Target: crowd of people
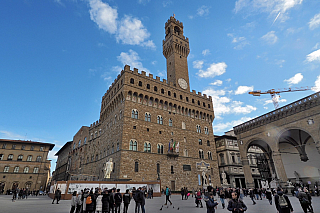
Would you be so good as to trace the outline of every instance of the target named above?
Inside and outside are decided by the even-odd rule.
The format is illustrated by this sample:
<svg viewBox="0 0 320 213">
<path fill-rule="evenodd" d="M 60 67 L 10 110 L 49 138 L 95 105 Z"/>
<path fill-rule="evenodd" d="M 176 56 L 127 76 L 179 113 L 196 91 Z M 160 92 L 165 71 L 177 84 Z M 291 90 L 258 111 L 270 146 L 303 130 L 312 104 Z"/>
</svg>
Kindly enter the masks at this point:
<svg viewBox="0 0 320 213">
<path fill-rule="evenodd" d="M 137 190 L 134 186 L 130 194 L 128 188 L 124 194 L 121 194 L 120 189 L 113 188 L 111 189 L 104 188 L 106 189 L 97 188 L 93 189 L 87 189 L 81 190 L 78 195 L 76 190 L 73 192 L 71 202 L 71 208 L 70 213 L 120 213 L 120 211 L 127 213 L 131 199 L 133 199 L 135 203 L 135 213 L 145 213 L 145 199 L 153 199 L 153 189 L 150 187 L 148 191 L 145 187 L 139 187 Z M 58 188 L 55 193 L 55 197 L 52 203 L 56 200 L 58 204 L 61 197 L 61 193 Z M 121 206 L 123 202 L 123 207 Z"/>
<path fill-rule="evenodd" d="M 27 188 L 18 188 L 11 190 L 7 190 L 6 195 L 8 195 L 12 194 L 12 202 L 14 202 L 18 199 L 27 199 L 29 195 L 30 196 L 37 196 L 41 193 L 40 192 L 39 190 L 30 190 Z"/>
</svg>

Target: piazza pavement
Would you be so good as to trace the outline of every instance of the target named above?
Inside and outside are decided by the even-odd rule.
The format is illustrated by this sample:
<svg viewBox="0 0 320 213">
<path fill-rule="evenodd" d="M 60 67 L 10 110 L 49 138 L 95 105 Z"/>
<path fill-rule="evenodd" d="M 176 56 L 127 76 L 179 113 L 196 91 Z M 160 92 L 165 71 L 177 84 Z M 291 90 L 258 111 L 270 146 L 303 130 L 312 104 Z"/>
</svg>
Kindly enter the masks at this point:
<svg viewBox="0 0 320 213">
<path fill-rule="evenodd" d="M 11 196 L 7 195 L 0 195 L 0 213 L 24 213 L 31 212 L 60 213 L 66 213 L 70 212 L 70 200 L 62 200 L 57 204 L 52 204 L 52 199 L 46 196 L 29 196 L 28 199 L 18 200 L 12 203 Z M 177 195 L 172 195 L 171 200 L 174 205 L 165 206 L 160 210 L 165 201 L 165 196 L 160 197 L 156 197 L 153 199 L 146 199 L 146 213 L 171 213 L 175 212 L 200 213 L 206 213 L 205 203 L 202 201 L 204 205 L 204 208 L 196 208 L 195 205 L 194 199 L 190 196 L 188 200 L 181 200 L 181 196 Z M 247 213 L 270 213 L 275 213 L 277 212 L 274 205 L 270 205 L 267 199 L 255 201 L 258 203 L 256 205 L 252 205 L 252 202 L 249 197 L 244 197 L 244 201 L 248 208 Z M 294 209 L 294 213 L 303 213 L 303 212 L 297 198 L 288 195 Z M 320 213 L 320 197 L 313 197 L 312 203 L 315 213 Z M 220 200 L 216 195 L 215 199 L 218 199 L 219 204 L 216 213 L 226 213 L 230 211 L 221 208 Z M 134 213 L 134 202 L 132 199 L 129 209 L 128 213 Z M 122 213 L 122 207 L 120 212 Z"/>
</svg>

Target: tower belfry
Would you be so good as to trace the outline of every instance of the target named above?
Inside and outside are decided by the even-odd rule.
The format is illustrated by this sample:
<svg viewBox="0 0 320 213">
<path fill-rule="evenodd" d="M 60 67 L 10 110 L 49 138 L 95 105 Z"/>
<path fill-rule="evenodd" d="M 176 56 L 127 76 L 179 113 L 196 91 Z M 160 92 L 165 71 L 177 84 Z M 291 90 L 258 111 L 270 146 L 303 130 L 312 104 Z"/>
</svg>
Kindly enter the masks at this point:
<svg viewBox="0 0 320 213">
<path fill-rule="evenodd" d="M 163 54 L 167 60 L 167 81 L 172 83 L 177 86 L 185 90 L 190 91 L 188 68 L 187 58 L 190 51 L 189 48 L 189 40 L 184 36 L 183 31 L 183 23 L 175 19 L 172 15 L 165 25 L 165 34 L 166 32 L 165 38 L 163 41 Z"/>
</svg>

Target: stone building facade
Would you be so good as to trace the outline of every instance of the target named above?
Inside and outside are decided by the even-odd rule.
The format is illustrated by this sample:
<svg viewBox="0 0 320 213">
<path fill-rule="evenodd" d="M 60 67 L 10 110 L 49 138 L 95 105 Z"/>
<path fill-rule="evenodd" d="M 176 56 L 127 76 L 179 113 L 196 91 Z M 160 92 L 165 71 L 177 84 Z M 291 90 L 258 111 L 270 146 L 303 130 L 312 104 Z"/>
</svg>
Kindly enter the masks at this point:
<svg viewBox="0 0 320 213">
<path fill-rule="evenodd" d="M 51 163 L 50 160 L 47 160 L 48 152 L 54 148 L 54 144 L 38 142 L 17 140 L 0 139 L 0 185 L 4 192 L 9 189 L 11 190 L 17 188 L 28 188 L 31 190 L 45 190 L 49 179 Z"/>
<path fill-rule="evenodd" d="M 52 176 L 52 181 L 65 181 L 69 179 L 69 171 L 70 159 L 69 154 L 71 150 L 71 146 L 73 143 L 73 141 L 69 141 L 54 155 L 58 157 L 59 158 L 57 158 L 55 170 Z"/>
<path fill-rule="evenodd" d="M 233 131 L 225 132 L 225 135 L 219 136 L 215 136 L 216 147 L 217 151 L 219 169 L 220 173 L 225 172 L 227 176 L 227 180 L 231 187 L 235 187 L 246 188 L 245 178 L 242 163 L 241 161 L 239 147 L 237 139 L 234 134 Z M 247 156 L 253 177 L 254 179 L 255 187 L 260 188 L 262 187 L 261 181 L 261 177 L 257 163 L 256 155 L 262 154 L 263 152 L 259 147 L 255 146 L 251 146 L 248 151 Z"/>
<path fill-rule="evenodd" d="M 152 74 L 147 74 L 143 71 L 139 72 L 135 67 L 132 71 L 127 64 L 102 97 L 100 119 L 89 126 L 83 126 L 74 137 L 72 148 L 70 152 L 71 162 L 70 173 L 77 180 L 102 180 L 104 175 L 103 169 L 106 162 L 112 158 L 114 163 L 111 179 L 121 180 L 146 181 L 161 180 L 162 186 L 167 186 L 174 190 L 186 186 L 190 188 L 195 188 L 208 185 L 216 186 L 220 185 L 215 143 L 212 125 L 214 114 L 212 103 L 212 97 L 195 91 L 190 92 L 187 59 L 189 52 L 189 40 L 183 35 L 183 23 L 171 16 L 165 25 L 166 34 L 163 43 L 163 53 L 167 61 L 167 80 L 160 81 L 160 77 L 154 78 Z"/>
</svg>

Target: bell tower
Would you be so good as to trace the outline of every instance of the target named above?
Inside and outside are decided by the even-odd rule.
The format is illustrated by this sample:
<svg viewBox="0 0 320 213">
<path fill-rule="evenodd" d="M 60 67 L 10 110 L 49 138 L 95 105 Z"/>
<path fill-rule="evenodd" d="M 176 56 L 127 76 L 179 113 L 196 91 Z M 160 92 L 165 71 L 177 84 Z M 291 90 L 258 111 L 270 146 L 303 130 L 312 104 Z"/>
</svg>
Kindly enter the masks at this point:
<svg viewBox="0 0 320 213">
<path fill-rule="evenodd" d="M 176 86 L 186 90 L 190 91 L 188 68 L 187 58 L 190 51 L 189 46 L 189 40 L 184 36 L 183 31 L 183 23 L 176 20 L 174 16 L 171 16 L 169 20 L 165 23 L 165 38 L 163 41 L 163 55 L 165 56 L 167 64 L 167 81 L 172 83 Z"/>
</svg>

